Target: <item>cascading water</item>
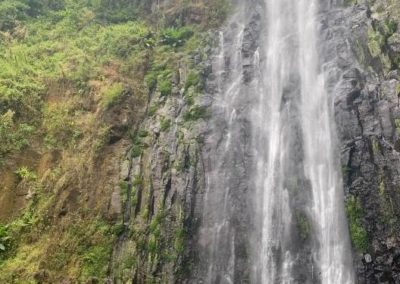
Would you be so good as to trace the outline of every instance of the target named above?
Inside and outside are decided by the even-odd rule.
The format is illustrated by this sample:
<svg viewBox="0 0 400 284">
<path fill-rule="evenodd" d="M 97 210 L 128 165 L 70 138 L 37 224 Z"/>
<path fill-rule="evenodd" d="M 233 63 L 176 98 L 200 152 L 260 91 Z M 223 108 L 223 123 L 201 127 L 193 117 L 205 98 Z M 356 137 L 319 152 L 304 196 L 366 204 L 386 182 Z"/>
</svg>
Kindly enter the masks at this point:
<svg viewBox="0 0 400 284">
<path fill-rule="evenodd" d="M 328 75 L 336 65 L 319 53 L 321 41 L 319 30 L 322 7 L 327 10 L 336 9 L 330 0 L 250 0 L 242 2 L 224 34 L 220 34 L 220 54 L 216 57 L 213 68 L 214 79 L 210 84 L 214 100 L 210 134 L 206 142 L 205 165 L 207 184 L 204 200 L 202 221 L 198 237 L 199 247 L 198 251 L 199 263 L 192 279 L 203 283 L 307 283 L 348 284 L 355 283 L 352 266 L 352 259 L 344 207 L 341 175 L 336 144 L 332 97 L 335 89 L 325 87 Z M 261 23 L 261 28 L 257 28 L 256 22 Z"/>
</svg>

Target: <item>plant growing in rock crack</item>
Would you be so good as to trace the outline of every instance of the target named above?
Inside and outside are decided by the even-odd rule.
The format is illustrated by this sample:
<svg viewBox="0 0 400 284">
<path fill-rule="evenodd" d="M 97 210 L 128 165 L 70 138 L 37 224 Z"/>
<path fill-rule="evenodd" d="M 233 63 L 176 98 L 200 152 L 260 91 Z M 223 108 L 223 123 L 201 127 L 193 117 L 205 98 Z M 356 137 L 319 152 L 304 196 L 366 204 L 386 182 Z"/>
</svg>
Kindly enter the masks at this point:
<svg viewBox="0 0 400 284">
<path fill-rule="evenodd" d="M 11 237 L 9 234 L 8 227 L 0 224 L 0 264 L 4 255 L 7 251 L 11 244 Z"/>
<path fill-rule="evenodd" d="M 34 172 L 30 170 L 26 167 L 22 167 L 18 169 L 17 168 L 16 172 L 15 172 L 20 179 L 25 181 L 28 182 L 32 182 L 37 180 L 37 176 Z"/>
<path fill-rule="evenodd" d="M 168 130 L 171 126 L 171 119 L 166 118 L 162 118 L 160 122 L 160 130 L 164 132 Z"/>
<path fill-rule="evenodd" d="M 350 233 L 352 241 L 356 249 L 361 252 L 366 252 L 369 248 L 369 240 L 367 232 L 363 226 L 362 221 L 363 211 L 359 200 L 354 196 L 350 195 L 346 201 L 346 212 L 348 217 Z"/>
</svg>

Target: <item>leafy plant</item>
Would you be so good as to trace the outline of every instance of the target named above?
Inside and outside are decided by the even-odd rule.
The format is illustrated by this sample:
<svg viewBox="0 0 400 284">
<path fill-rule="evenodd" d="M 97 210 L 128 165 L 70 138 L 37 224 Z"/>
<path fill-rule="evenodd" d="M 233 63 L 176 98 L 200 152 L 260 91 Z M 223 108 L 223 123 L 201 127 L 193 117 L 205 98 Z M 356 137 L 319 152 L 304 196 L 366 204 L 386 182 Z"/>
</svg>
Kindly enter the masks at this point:
<svg viewBox="0 0 400 284">
<path fill-rule="evenodd" d="M 15 113 L 9 109 L 7 112 L 0 116 L 0 161 L 7 153 L 21 149 L 28 144 L 28 140 L 29 136 L 33 133 L 34 127 L 24 123 L 18 124 L 15 123 L 14 120 Z"/>
<path fill-rule="evenodd" d="M 186 41 L 187 40 L 192 37 L 194 33 L 191 27 L 187 27 L 177 28 L 171 27 L 173 28 L 168 28 L 161 32 L 161 43 L 175 47 L 178 47 L 183 46 Z"/>
<path fill-rule="evenodd" d="M 188 89 L 193 86 L 193 87 L 197 87 L 199 85 L 200 81 L 200 77 L 198 73 L 194 71 L 191 71 L 188 75 L 185 84 L 185 89 Z"/>
<path fill-rule="evenodd" d="M 363 226 L 362 221 L 363 211 L 359 201 L 356 197 L 350 196 L 346 202 L 346 211 L 348 216 L 350 231 L 352 242 L 357 250 L 361 252 L 366 252 L 369 248 L 369 243 L 368 236 L 367 232 Z"/>
<path fill-rule="evenodd" d="M 10 236 L 8 231 L 8 227 L 0 224 L 0 261 L 2 260 L 2 256 L 6 253 L 8 249 L 11 244 L 11 236 Z"/>
<path fill-rule="evenodd" d="M 14 28 L 18 23 L 18 21 L 20 21 L 27 17 L 26 13 L 29 9 L 29 6 L 28 6 L 21 1 L 15 0 L 2 0 L 4 1 L 0 1 L 0 30 L 5 30 Z"/>
<path fill-rule="evenodd" d="M 206 118 L 208 115 L 207 110 L 205 107 L 197 106 L 193 106 L 189 111 L 184 114 L 184 120 L 187 121 L 195 121 L 199 119 Z"/>
<path fill-rule="evenodd" d="M 160 127 L 161 131 L 165 132 L 166 131 L 170 128 L 171 124 L 171 120 L 169 119 L 162 118 L 161 122 L 160 123 Z"/>
<path fill-rule="evenodd" d="M 169 79 L 164 79 L 159 82 L 159 90 L 162 96 L 167 96 L 171 94 L 172 92 L 172 84 Z"/>
<path fill-rule="evenodd" d="M 37 180 L 37 176 L 34 172 L 30 171 L 27 167 L 21 167 L 15 172 L 22 180 L 29 181 L 35 181 Z"/>
<path fill-rule="evenodd" d="M 124 92 L 124 88 L 122 84 L 118 83 L 115 83 L 107 88 L 102 94 L 102 105 L 104 108 L 108 108 L 117 102 L 122 96 Z"/>
</svg>

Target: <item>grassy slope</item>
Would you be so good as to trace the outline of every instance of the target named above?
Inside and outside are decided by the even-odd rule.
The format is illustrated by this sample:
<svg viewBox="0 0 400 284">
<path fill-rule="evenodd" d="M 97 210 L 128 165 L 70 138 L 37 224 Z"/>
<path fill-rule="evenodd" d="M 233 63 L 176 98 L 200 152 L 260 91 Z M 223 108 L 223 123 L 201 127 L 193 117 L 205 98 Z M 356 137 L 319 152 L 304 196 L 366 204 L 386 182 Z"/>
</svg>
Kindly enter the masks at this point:
<svg viewBox="0 0 400 284">
<path fill-rule="evenodd" d="M 64 279 L 81 282 L 93 276 L 104 278 L 108 273 L 112 245 L 120 230 L 119 217 L 110 213 L 110 199 L 113 188 L 119 184 L 120 160 L 130 145 L 129 134 L 137 125 L 144 113 L 149 89 L 155 89 L 165 95 L 171 93 L 171 77 L 178 62 L 184 61 L 191 51 L 201 44 L 202 30 L 217 24 L 226 12 L 224 1 L 212 1 L 212 13 L 205 13 L 204 1 L 177 1 L 168 6 L 153 10 L 153 16 L 141 17 L 143 7 L 136 1 L 88 1 L 48 1 L 48 7 L 26 6 L 23 2 L 4 0 L 0 2 L 0 89 L 0 224 L 0 273 L 0 283 L 29 283 L 40 280 L 57 283 Z M 196 11 L 200 18 L 188 19 L 192 11 Z M 32 5 L 42 2 L 29 1 Z"/>
</svg>

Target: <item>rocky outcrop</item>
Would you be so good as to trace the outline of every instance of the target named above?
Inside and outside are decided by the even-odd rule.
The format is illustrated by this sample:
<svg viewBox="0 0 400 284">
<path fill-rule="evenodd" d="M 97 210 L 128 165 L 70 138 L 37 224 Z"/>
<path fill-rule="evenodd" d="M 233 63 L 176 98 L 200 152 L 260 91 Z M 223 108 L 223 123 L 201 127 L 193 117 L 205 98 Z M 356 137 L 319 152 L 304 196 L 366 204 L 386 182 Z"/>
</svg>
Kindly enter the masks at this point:
<svg viewBox="0 0 400 284">
<path fill-rule="evenodd" d="M 398 7 L 394 4 L 390 5 L 384 1 L 375 1 L 374 7 L 368 3 L 355 5 L 345 10 L 343 14 L 332 17 L 331 21 L 326 23 L 326 27 L 334 27 L 336 22 L 348 27 L 346 32 L 328 28 L 333 34 L 340 35 L 331 43 L 338 52 L 339 66 L 343 73 L 340 87 L 336 86 L 335 97 L 335 112 L 339 137 L 341 144 L 341 157 L 349 223 L 354 249 L 354 253 L 359 283 L 398 283 L 400 279 L 400 212 L 399 208 L 400 196 L 399 188 L 400 184 L 399 119 L 399 100 L 398 93 L 399 79 L 397 67 L 397 27 L 398 19 L 392 17 Z M 378 7 L 385 16 L 377 15 Z"/>
<path fill-rule="evenodd" d="M 190 267 L 190 236 L 196 224 L 196 220 L 193 215 L 196 201 L 196 195 L 204 189 L 204 169 L 201 157 L 201 149 L 205 128 L 205 119 L 208 115 L 206 109 L 208 103 L 199 95 L 195 93 L 195 88 L 188 83 L 194 67 L 199 73 L 199 85 L 208 76 L 209 66 L 208 56 L 212 50 L 209 43 L 198 47 L 194 54 L 190 55 L 188 61 L 182 60 L 177 62 L 173 69 L 172 84 L 172 93 L 166 96 L 157 87 L 150 91 L 145 116 L 132 136 L 132 145 L 120 166 L 120 185 L 114 189 L 115 202 L 116 206 L 114 211 L 118 211 L 118 197 L 120 196 L 122 204 L 122 226 L 118 240 L 114 247 L 113 260 L 111 265 L 112 277 L 115 283 L 124 283 L 130 279 L 137 283 L 180 283 Z"/>
</svg>

